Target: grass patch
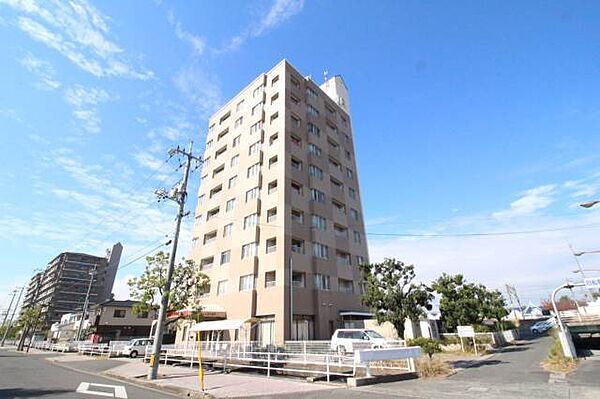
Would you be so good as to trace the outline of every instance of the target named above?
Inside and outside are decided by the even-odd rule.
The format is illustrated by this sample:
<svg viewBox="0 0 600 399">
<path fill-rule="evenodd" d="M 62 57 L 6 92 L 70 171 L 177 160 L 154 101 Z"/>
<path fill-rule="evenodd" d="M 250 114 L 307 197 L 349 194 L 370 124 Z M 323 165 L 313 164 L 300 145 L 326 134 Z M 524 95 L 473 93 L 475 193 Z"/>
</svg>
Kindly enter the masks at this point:
<svg viewBox="0 0 600 399">
<path fill-rule="evenodd" d="M 561 372 L 568 373 L 573 371 L 577 368 L 578 364 L 578 360 L 569 358 L 564 356 L 563 349 L 557 334 L 553 332 L 553 338 L 554 340 L 549 350 L 548 357 L 545 361 L 542 362 L 542 366 L 546 371 L 553 372 Z"/>
<path fill-rule="evenodd" d="M 453 370 L 451 366 L 447 363 L 436 356 L 432 358 L 426 357 L 422 357 L 416 360 L 416 367 L 419 377 L 424 378 L 445 377 L 453 374 Z"/>
</svg>

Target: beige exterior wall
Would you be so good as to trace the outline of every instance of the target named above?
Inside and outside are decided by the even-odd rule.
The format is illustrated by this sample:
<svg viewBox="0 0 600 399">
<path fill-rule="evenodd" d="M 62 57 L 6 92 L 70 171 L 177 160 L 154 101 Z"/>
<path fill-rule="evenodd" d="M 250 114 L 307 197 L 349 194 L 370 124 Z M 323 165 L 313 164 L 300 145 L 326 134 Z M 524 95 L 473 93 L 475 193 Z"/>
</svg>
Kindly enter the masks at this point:
<svg viewBox="0 0 600 399">
<path fill-rule="evenodd" d="M 340 311 L 366 311 L 360 302 L 361 278 L 357 265 L 368 258 L 350 116 L 312 81 L 304 78 L 285 59 L 268 72 L 259 76 L 210 118 L 198 205 L 195 216 L 191 256 L 211 279 L 211 292 L 199 299 L 200 303 L 221 305 L 226 311 L 228 319 L 273 319 L 272 342 L 277 343 L 296 337 L 290 332 L 290 261 L 295 272 L 304 273 L 305 287 L 293 287 L 293 316 L 312 318 L 313 339 L 329 339 L 333 329 L 342 326 Z M 315 288 L 314 274 L 329 276 L 329 289 Z M 313 214 L 326 218 L 325 230 L 314 229 L 310 223 Z M 314 256 L 314 242 L 328 247 L 328 259 Z M 240 285 L 240 277 L 253 274 L 255 285 L 246 291 Z M 313 187 L 325 194 L 323 203 L 310 200 Z M 256 252 L 242 258 L 242 247 L 257 242 Z M 292 240 L 303 240 L 304 253 L 292 252 Z M 245 217 L 258 213 L 257 224 L 244 227 Z M 323 178 L 309 175 L 310 164 L 320 168 Z M 260 187 L 260 198 L 247 198 L 247 191 Z M 309 122 L 321 129 L 319 136 L 308 133 Z M 293 220 L 291 211 L 303 213 L 303 224 Z M 309 153 L 309 143 L 318 146 L 321 152 L 320 156 Z M 220 264 L 221 253 L 230 251 L 229 263 Z M 227 280 L 226 292 L 218 292 L 219 282 Z M 267 273 L 276 275 L 274 283 L 266 284 Z M 338 259 L 338 255 L 350 256 L 349 265 Z M 301 170 L 292 167 L 292 160 L 302 162 Z M 227 210 L 229 200 L 235 200 L 234 208 Z M 346 293 L 338 280 L 346 279 Z M 347 234 L 335 234 L 334 225 L 339 231 L 345 229 Z M 309 105 L 318 111 L 318 115 L 310 114 Z M 301 187 L 301 193 L 296 193 L 291 184 Z M 232 234 L 224 237 L 224 230 L 229 228 Z M 277 243 L 267 251 L 267 242 Z M 262 129 L 251 128 L 262 121 Z M 234 187 L 228 182 L 236 176 Z M 254 151 L 256 143 L 260 143 L 260 149 Z M 266 332 L 265 325 L 256 330 Z M 207 219 L 212 210 L 215 214 Z"/>
</svg>

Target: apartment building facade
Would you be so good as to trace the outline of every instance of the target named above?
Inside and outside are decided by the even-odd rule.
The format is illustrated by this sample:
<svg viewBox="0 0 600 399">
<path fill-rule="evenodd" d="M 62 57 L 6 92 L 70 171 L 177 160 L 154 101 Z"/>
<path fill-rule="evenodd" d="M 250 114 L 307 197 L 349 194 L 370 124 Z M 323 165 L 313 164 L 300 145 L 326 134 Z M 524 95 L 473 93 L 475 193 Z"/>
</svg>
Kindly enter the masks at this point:
<svg viewBox="0 0 600 399">
<path fill-rule="evenodd" d="M 123 247 L 120 243 L 116 243 L 112 248 L 108 250 L 105 257 L 81 253 L 63 252 L 49 262 L 44 271 L 37 273 L 30 281 L 23 305 L 23 309 L 33 306 L 40 306 L 44 317 L 46 327 L 59 322 L 64 314 L 82 312 L 91 278 L 92 282 L 89 302 L 90 306 L 111 299 L 112 290 Z"/>
<path fill-rule="evenodd" d="M 368 316 L 367 310 L 361 303 L 360 296 L 364 287 L 358 264 L 368 261 L 368 256 L 347 91 L 341 76 L 334 76 L 321 85 L 302 75 L 284 59 L 268 72 L 260 75 L 210 118 L 190 256 L 210 278 L 211 287 L 197 298 L 200 304 L 212 309 L 222 308 L 228 319 L 252 319 L 255 324 L 251 338 L 266 343 L 276 343 L 292 339 L 329 339 L 336 328 L 353 325 L 354 321 Z"/>
</svg>

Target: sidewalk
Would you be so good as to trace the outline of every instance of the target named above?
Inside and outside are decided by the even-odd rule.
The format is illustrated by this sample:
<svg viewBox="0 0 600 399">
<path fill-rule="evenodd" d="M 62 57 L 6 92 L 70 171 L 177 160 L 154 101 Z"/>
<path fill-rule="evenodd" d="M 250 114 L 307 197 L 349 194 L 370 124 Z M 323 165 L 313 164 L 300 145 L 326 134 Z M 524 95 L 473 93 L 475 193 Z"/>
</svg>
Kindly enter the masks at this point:
<svg viewBox="0 0 600 399">
<path fill-rule="evenodd" d="M 233 373 L 223 374 L 219 371 L 205 372 L 204 378 L 205 394 L 218 398 L 235 398 L 256 397 L 273 395 L 309 394 L 310 392 L 344 389 L 342 385 L 304 382 L 289 378 L 277 377 L 271 377 Z M 161 365 L 159 369 L 159 379 L 150 382 L 145 379 L 148 369 L 148 364 L 139 361 L 126 364 L 111 369 L 103 373 L 109 376 L 131 380 L 144 385 L 149 384 L 155 387 L 165 388 L 171 391 L 175 391 L 185 395 L 190 394 L 200 394 L 200 385 L 196 368 L 192 369 L 184 367 L 167 366 Z"/>
</svg>

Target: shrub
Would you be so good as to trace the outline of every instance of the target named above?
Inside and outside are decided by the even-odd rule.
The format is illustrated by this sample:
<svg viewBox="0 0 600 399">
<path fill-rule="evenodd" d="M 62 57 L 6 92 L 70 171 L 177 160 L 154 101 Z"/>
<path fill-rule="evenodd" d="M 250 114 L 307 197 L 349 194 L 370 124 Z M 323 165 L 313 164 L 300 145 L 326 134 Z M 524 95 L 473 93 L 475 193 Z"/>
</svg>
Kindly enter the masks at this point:
<svg viewBox="0 0 600 399">
<path fill-rule="evenodd" d="M 420 346 L 423 352 L 427 354 L 429 357 L 431 359 L 435 353 L 438 353 L 442 351 L 439 341 L 429 338 L 421 337 L 416 338 L 408 340 L 407 344 L 410 346 Z"/>
<path fill-rule="evenodd" d="M 447 363 L 441 360 L 436 358 L 437 359 L 417 359 L 416 367 L 418 373 L 420 377 L 425 378 L 435 377 L 442 376 L 446 376 L 452 374 L 453 370 Z"/>
</svg>

